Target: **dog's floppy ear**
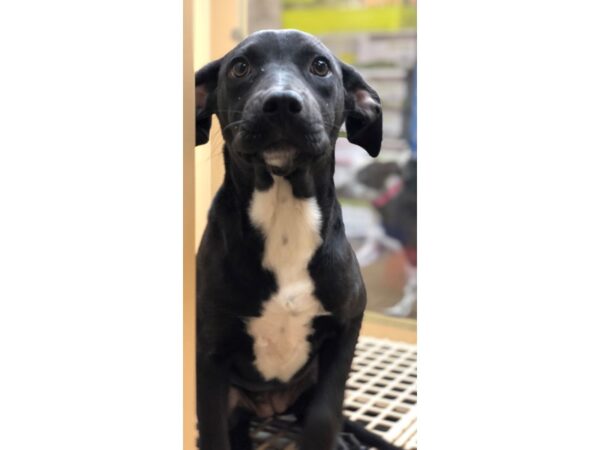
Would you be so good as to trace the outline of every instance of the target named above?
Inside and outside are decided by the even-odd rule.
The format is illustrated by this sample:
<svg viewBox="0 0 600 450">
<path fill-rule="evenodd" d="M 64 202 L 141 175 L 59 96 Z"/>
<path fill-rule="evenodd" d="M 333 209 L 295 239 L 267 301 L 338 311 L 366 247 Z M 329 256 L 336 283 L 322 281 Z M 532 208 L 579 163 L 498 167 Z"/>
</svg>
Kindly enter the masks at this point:
<svg viewBox="0 0 600 450">
<path fill-rule="evenodd" d="M 345 91 L 345 106 L 347 111 L 346 125 L 347 137 L 350 142 L 362 147 L 373 157 L 377 156 L 380 151 L 382 139 L 382 115 L 381 102 L 379 97 L 375 90 L 369 86 L 358 72 L 352 67 L 340 61 Z"/>
<path fill-rule="evenodd" d="M 208 64 L 196 72 L 195 77 L 195 94 L 196 116 L 196 145 L 205 144 L 209 139 L 209 133 L 211 125 L 212 115 L 216 109 L 216 98 L 215 93 L 217 85 L 219 68 L 220 70 L 221 60 L 219 59 Z"/>
</svg>

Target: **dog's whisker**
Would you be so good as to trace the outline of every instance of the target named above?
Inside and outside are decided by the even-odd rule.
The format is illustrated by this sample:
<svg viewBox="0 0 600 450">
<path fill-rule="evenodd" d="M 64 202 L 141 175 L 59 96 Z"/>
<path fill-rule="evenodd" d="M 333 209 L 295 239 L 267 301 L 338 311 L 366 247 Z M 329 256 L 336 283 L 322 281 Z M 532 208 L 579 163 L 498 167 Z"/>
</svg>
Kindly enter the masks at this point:
<svg viewBox="0 0 600 450">
<path fill-rule="evenodd" d="M 224 127 L 222 128 L 222 132 L 224 132 L 229 129 L 233 127 L 239 126 L 245 124 L 247 121 L 243 119 L 241 119 L 230 123 Z"/>
<path fill-rule="evenodd" d="M 215 109 L 214 112 L 222 113 L 225 114 L 229 114 L 233 113 L 238 114 L 243 114 L 244 112 L 243 110 L 239 110 L 223 109 Z"/>
</svg>

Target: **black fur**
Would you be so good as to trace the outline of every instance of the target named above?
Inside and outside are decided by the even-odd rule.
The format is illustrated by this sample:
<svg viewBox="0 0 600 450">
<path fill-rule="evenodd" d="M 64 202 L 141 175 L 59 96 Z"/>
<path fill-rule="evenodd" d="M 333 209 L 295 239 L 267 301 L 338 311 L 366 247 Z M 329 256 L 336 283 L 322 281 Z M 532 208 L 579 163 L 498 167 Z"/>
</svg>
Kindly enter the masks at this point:
<svg viewBox="0 0 600 450">
<path fill-rule="evenodd" d="M 332 450 L 342 423 L 343 395 L 366 302 L 366 293 L 355 256 L 345 236 L 340 206 L 336 198 L 333 181 L 335 140 L 345 120 L 349 138 L 375 156 L 381 146 L 381 112 L 377 95 L 352 68 L 340 62 L 316 39 L 304 33 L 289 30 L 260 32 L 250 36 L 224 57 L 206 66 L 195 75 L 198 94 L 196 140 L 198 144 L 208 141 L 212 113 L 216 114 L 222 127 L 224 140 L 225 179 L 213 202 L 197 256 L 197 402 L 201 450 L 248 450 L 248 412 L 240 410 L 229 412 L 228 393 L 231 385 L 250 393 L 286 388 L 285 384 L 272 380 L 264 380 L 255 368 L 252 339 L 246 332 L 244 318 L 259 317 L 263 303 L 277 290 L 274 274 L 262 267 L 264 239 L 249 221 L 248 210 L 253 191 L 268 189 L 273 182 L 273 170 L 264 164 L 263 153 L 270 148 L 292 146 L 301 150 L 281 174 L 291 183 L 294 196 L 301 198 L 316 197 L 322 216 L 321 236 L 323 241 L 307 267 L 315 285 L 315 296 L 331 314 L 313 320 L 314 332 L 310 337 L 311 356 L 307 364 L 319 368 L 316 383 L 302 393 L 290 410 L 304 423 L 300 450 Z M 265 102 L 274 85 L 302 95 L 302 112 L 265 114 Z M 358 91 L 370 93 L 375 102 L 371 114 L 357 107 L 355 95 Z M 325 57 L 332 72 L 324 77 L 313 74 L 310 68 L 315 57 Z M 232 75 L 232 68 L 241 57 L 250 64 L 252 72 L 242 78 Z"/>
</svg>

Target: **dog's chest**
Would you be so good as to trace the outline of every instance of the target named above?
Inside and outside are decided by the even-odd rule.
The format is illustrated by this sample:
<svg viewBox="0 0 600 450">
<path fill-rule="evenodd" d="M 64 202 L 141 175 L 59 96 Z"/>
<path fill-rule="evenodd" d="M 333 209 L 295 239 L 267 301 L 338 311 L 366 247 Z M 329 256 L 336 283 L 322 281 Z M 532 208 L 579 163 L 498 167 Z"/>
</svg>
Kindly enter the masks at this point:
<svg viewBox="0 0 600 450">
<path fill-rule="evenodd" d="M 312 333 L 312 318 L 326 313 L 321 304 L 313 295 L 314 285 L 308 271 L 308 265 L 313 255 L 321 243 L 320 233 L 321 215 L 315 198 L 299 199 L 294 197 L 289 182 L 281 177 L 275 177 L 275 182 L 268 191 L 254 191 L 250 209 L 250 219 L 254 226 L 261 231 L 265 239 L 265 245 L 262 263 L 263 267 L 273 272 L 277 282 L 277 291 L 264 303 L 260 317 L 250 319 L 247 323 L 247 331 L 253 337 L 254 363 L 257 369 L 266 380 L 275 379 L 286 382 L 307 362 L 311 346 L 306 338 Z"/>
</svg>

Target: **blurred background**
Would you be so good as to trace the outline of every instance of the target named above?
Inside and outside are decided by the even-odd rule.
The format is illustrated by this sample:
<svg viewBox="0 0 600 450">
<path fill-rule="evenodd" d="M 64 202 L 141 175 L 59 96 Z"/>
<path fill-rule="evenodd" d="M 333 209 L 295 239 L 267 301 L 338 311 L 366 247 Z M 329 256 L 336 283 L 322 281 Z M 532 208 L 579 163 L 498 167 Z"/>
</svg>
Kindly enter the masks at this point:
<svg viewBox="0 0 600 450">
<path fill-rule="evenodd" d="M 295 28 L 316 35 L 344 62 L 354 65 L 381 97 L 384 117 L 384 138 L 382 151 L 378 159 L 372 159 L 360 148 L 351 144 L 344 138 L 339 139 L 336 150 L 336 168 L 335 181 L 342 206 L 347 234 L 353 244 L 367 284 L 368 309 L 394 316 L 416 317 L 417 265 L 416 248 L 417 194 L 416 171 L 417 142 L 416 137 L 416 59 L 417 39 L 416 0 L 247 0 L 247 34 L 262 29 Z"/>
</svg>

